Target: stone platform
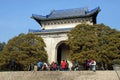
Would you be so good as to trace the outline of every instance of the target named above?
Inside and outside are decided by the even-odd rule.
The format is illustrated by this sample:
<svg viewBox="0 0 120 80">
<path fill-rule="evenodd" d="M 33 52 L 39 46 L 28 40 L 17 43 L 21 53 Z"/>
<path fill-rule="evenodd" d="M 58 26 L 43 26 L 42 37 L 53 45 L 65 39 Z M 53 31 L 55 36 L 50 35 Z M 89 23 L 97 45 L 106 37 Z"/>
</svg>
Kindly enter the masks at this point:
<svg viewBox="0 0 120 80">
<path fill-rule="evenodd" d="M 8 72 L 0 72 L 0 80 L 120 80 L 120 71 L 97 71 L 96 72 L 90 71 L 12 71 Z"/>
</svg>

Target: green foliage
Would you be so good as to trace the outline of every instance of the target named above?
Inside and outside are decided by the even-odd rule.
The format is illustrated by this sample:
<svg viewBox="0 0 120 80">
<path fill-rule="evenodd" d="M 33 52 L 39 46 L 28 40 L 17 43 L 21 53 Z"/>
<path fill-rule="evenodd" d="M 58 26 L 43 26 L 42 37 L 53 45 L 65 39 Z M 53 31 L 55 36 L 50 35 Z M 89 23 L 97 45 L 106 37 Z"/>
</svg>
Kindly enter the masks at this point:
<svg viewBox="0 0 120 80">
<path fill-rule="evenodd" d="M 9 40 L 7 45 L 5 47 L 3 51 L 3 55 L 2 53 L 1 56 L 4 56 L 4 61 L 2 57 L 0 59 L 2 62 L 3 63 L 0 63 L 2 65 L 9 64 L 9 61 L 13 59 L 17 61 L 17 63 L 21 64 L 24 70 L 27 70 L 28 65 L 32 62 L 34 62 L 35 65 L 39 60 L 45 62 L 47 62 L 47 56 L 46 52 L 44 48 L 45 48 L 45 44 L 42 38 L 34 35 L 32 34 L 20 34 L 19 36 L 12 38 L 14 39 Z"/>
<path fill-rule="evenodd" d="M 72 30 L 68 33 L 68 40 L 67 45 L 68 43 L 71 49 L 71 51 L 70 58 L 72 62 L 77 61 L 83 64 L 85 63 L 85 60 L 90 59 L 95 59 L 98 63 L 102 63 L 102 65 L 109 64 L 111 64 L 112 60 L 116 58 L 120 59 L 120 32 L 114 29 L 109 28 L 111 27 L 106 26 L 103 24 L 89 25 L 85 24 L 82 24 L 78 25 Z"/>
<path fill-rule="evenodd" d="M 1 52 L 4 48 L 6 44 L 5 42 L 0 42 L 0 50 Z"/>
</svg>

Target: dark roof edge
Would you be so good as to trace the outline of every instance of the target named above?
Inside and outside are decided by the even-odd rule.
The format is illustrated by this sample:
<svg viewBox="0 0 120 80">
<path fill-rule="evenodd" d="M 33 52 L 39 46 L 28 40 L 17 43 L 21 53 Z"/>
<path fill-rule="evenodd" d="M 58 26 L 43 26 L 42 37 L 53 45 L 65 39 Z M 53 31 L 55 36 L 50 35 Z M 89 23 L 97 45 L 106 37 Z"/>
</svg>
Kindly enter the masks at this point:
<svg viewBox="0 0 120 80">
<path fill-rule="evenodd" d="M 41 30 L 33 30 L 29 29 L 29 33 L 41 33 L 39 34 L 48 33 L 60 33 L 67 32 L 73 29 L 74 28 L 61 28 L 59 29 L 53 29 Z"/>
</svg>

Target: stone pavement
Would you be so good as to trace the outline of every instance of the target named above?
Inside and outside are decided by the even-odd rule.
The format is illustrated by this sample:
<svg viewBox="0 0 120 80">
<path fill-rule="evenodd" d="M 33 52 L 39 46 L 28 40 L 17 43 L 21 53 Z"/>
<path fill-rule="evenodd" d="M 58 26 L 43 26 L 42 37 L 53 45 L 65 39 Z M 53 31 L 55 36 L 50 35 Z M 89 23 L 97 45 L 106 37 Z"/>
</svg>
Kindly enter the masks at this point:
<svg viewBox="0 0 120 80">
<path fill-rule="evenodd" d="M 116 73 L 118 76 L 119 80 L 120 80 L 120 70 L 117 70 Z"/>
<path fill-rule="evenodd" d="M 0 80 L 119 80 L 118 74 L 120 77 L 120 71 L 116 71 L 118 72 L 111 70 L 113 71 L 95 71 L 97 72 L 89 71 L 16 71 L 4 72 L 0 72 Z"/>
</svg>

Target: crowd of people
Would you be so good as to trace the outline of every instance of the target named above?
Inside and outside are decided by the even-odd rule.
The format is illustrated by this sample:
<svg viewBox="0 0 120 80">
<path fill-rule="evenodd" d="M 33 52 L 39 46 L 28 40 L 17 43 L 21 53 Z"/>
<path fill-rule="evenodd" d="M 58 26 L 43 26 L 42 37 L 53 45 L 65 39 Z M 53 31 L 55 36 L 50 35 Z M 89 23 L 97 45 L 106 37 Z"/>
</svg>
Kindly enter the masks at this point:
<svg viewBox="0 0 120 80">
<path fill-rule="evenodd" d="M 84 69 L 89 70 L 91 70 L 95 72 L 96 70 L 96 61 L 92 59 L 88 59 L 87 61 L 86 59 L 85 65 L 83 64 L 78 64 L 80 63 L 75 61 L 70 68 L 68 61 L 67 63 L 67 60 L 63 60 L 59 63 L 53 61 L 51 64 L 48 64 L 44 62 L 39 61 L 36 65 L 32 62 L 30 64 L 28 70 L 31 71 L 49 71 L 47 70 L 54 71 L 58 70 L 62 71 L 75 70 L 75 71 L 80 70 L 86 70 Z M 12 59 L 9 63 L 9 67 L 11 71 L 18 70 L 19 70 L 23 67 L 19 67 L 21 66 L 16 62 L 17 61 L 13 59 L 13 61 Z"/>
<path fill-rule="evenodd" d="M 48 71 L 46 70 L 54 71 L 58 70 L 65 71 L 69 70 L 69 65 L 67 61 L 68 60 L 62 60 L 60 64 L 58 64 L 58 63 L 53 61 L 51 64 L 48 64 L 44 62 L 44 63 L 40 61 L 36 64 L 38 65 L 34 65 L 32 62 L 29 66 L 29 71 L 35 70 L 40 71 Z"/>
<path fill-rule="evenodd" d="M 46 70 L 54 71 L 58 70 L 62 71 L 75 70 L 80 70 L 80 65 L 78 64 L 73 64 L 73 65 L 70 69 L 69 66 L 69 62 L 68 64 L 67 60 L 62 60 L 60 64 L 58 64 L 58 63 L 53 61 L 51 64 L 48 64 L 44 62 L 44 63 L 40 61 L 36 64 L 38 65 L 34 65 L 32 62 L 29 67 L 29 71 L 35 70 L 36 71 L 48 71 Z M 93 70 L 95 73 L 96 69 L 96 61 L 92 59 L 90 60 L 86 60 L 86 66 L 85 64 L 86 70 Z"/>
<path fill-rule="evenodd" d="M 69 70 L 69 65 L 67 61 L 68 60 L 63 60 L 62 59 L 61 64 L 55 63 L 57 62 L 52 62 L 50 66 L 50 70 L 55 71 L 56 70 L 60 70 L 64 71 Z"/>
</svg>

